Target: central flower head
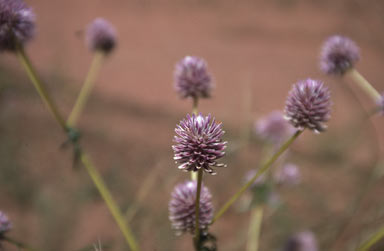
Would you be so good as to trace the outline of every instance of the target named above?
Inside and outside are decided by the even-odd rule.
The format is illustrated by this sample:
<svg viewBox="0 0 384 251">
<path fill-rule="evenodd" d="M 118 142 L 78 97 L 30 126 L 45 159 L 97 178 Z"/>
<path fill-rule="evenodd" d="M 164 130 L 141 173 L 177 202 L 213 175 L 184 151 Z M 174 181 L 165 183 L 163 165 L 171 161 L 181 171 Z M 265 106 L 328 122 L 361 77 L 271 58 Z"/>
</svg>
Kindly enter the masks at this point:
<svg viewBox="0 0 384 251">
<path fill-rule="evenodd" d="M 216 123 L 215 119 L 209 115 L 204 117 L 201 114 L 197 115 L 189 115 L 178 124 L 175 130 L 176 134 L 174 138 L 175 145 L 172 146 L 174 153 L 174 159 L 179 166 L 177 168 L 187 171 L 197 171 L 203 168 L 203 170 L 211 174 L 217 173 L 211 167 L 224 167 L 225 165 L 221 163 L 217 163 L 217 160 L 225 155 L 224 150 L 226 147 L 227 142 L 223 142 L 221 138 L 224 133 L 221 126 L 221 123 Z"/>
</svg>

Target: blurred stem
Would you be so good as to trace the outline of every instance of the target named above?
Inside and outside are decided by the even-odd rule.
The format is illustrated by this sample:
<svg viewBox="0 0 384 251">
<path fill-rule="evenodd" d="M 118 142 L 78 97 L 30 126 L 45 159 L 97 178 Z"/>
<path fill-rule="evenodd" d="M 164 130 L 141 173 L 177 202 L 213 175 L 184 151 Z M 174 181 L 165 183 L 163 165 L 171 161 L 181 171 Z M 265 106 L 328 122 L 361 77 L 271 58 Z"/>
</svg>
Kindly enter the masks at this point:
<svg viewBox="0 0 384 251">
<path fill-rule="evenodd" d="M 196 193 L 195 212 L 195 235 L 194 237 L 195 241 L 195 245 L 196 251 L 200 251 L 200 226 L 199 222 L 200 212 L 200 199 L 202 182 L 203 174 L 203 170 L 201 167 L 198 171 L 197 186 Z"/>
<path fill-rule="evenodd" d="M 218 212 L 213 219 L 212 224 L 220 218 L 229 208 L 251 185 L 255 182 L 255 180 L 268 170 L 271 166 L 289 147 L 299 136 L 303 131 L 304 130 L 297 130 L 290 139 L 287 140 L 271 158 L 266 162 L 262 165 L 262 166 L 253 177 L 253 178 L 248 181 L 237 193 L 230 198 Z"/>
<path fill-rule="evenodd" d="M 83 151 L 81 151 L 80 158 L 83 164 L 86 168 L 96 187 L 102 196 L 110 211 L 118 225 L 132 251 L 136 251 L 139 250 L 137 246 L 136 242 L 129 228 L 125 223 L 122 215 L 100 175 L 90 161 Z M 47 107 L 52 113 L 57 121 L 66 132 L 68 128 L 63 118 L 56 107 L 53 101 L 39 79 L 36 72 L 33 67 L 30 61 L 23 48 L 19 47 L 16 53 L 22 64 L 27 72 L 28 75 L 42 99 Z"/>
<path fill-rule="evenodd" d="M 354 82 L 360 86 L 374 101 L 375 102 L 376 102 L 381 99 L 381 95 L 380 94 L 364 77 L 355 69 L 350 69 L 346 74 L 346 76 L 350 77 Z"/>
<path fill-rule="evenodd" d="M 369 251 L 370 248 L 377 242 L 383 238 L 384 238 L 384 226 L 383 226 L 372 236 L 358 248 L 357 251 Z"/>
<path fill-rule="evenodd" d="M 116 203 L 111 194 L 107 188 L 106 185 L 98 171 L 94 167 L 88 156 L 83 153 L 81 156 L 81 160 L 87 170 L 89 175 L 97 188 L 108 207 L 111 213 L 119 227 L 125 238 L 132 251 L 136 251 L 139 250 L 136 241 L 133 236 L 132 232 L 128 226 L 125 222 L 123 217 Z"/>
<path fill-rule="evenodd" d="M 263 207 L 262 205 L 256 207 L 252 209 L 251 213 L 250 226 L 249 224 L 248 238 L 247 251 L 258 251 L 261 228 L 263 216 Z"/>
<path fill-rule="evenodd" d="M 193 102 L 192 113 L 197 116 L 198 112 L 198 97 L 196 96 L 193 97 Z M 191 172 L 191 179 L 192 181 L 196 181 L 197 179 L 197 173 L 195 172 Z"/>
<path fill-rule="evenodd" d="M 37 251 L 37 249 L 32 248 L 25 244 L 21 242 L 15 240 L 9 237 L 5 236 L 3 236 L 2 239 L 3 240 L 15 246 L 20 249 L 28 251 Z"/>
<path fill-rule="evenodd" d="M 84 83 L 75 104 L 69 116 L 68 121 L 67 120 L 68 125 L 72 126 L 76 124 L 80 116 L 83 111 L 88 100 L 91 92 L 94 85 L 97 74 L 99 72 L 102 65 L 105 54 L 104 53 L 100 51 L 96 51 L 95 53 L 89 70 Z"/>
<path fill-rule="evenodd" d="M 29 58 L 26 54 L 24 48 L 21 46 L 19 46 L 16 51 L 17 57 L 18 57 L 28 76 L 29 77 L 38 93 L 46 106 L 52 114 L 63 130 L 67 131 L 67 127 L 65 121 L 61 115 L 56 105 L 49 95 L 48 92 L 40 80 L 37 73 L 32 64 Z"/>
</svg>

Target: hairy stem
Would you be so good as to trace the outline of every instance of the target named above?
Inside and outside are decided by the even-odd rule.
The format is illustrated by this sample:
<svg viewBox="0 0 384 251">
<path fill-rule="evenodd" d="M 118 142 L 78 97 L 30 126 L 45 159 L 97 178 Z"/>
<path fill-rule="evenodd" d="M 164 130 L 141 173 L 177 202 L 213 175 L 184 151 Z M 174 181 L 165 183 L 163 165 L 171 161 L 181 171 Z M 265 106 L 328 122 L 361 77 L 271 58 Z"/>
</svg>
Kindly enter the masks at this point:
<svg viewBox="0 0 384 251">
<path fill-rule="evenodd" d="M 377 102 L 381 97 L 380 93 L 355 69 L 352 69 L 345 74 L 348 76 L 366 92 L 374 101 L 375 102 Z"/>
<path fill-rule="evenodd" d="M 200 215 L 200 199 L 202 182 L 203 174 L 203 170 L 201 167 L 198 171 L 197 186 L 196 193 L 195 212 L 195 237 L 194 235 L 195 241 L 196 251 L 200 251 L 200 223 L 199 219 Z"/>
<path fill-rule="evenodd" d="M 304 130 L 299 130 L 295 132 L 295 133 L 291 138 L 286 141 L 272 157 L 259 168 L 256 174 L 235 194 L 230 198 L 218 212 L 213 219 L 212 224 L 220 218 L 229 208 L 254 182 L 255 180 L 268 170 L 273 163 L 283 154 L 296 139 L 303 131 Z"/>
<path fill-rule="evenodd" d="M 102 178 L 83 151 L 81 151 L 80 156 L 81 161 L 86 168 L 95 185 L 108 207 L 108 208 L 118 225 L 132 251 L 137 251 L 139 250 L 135 240 L 130 230 L 127 225 L 124 221 L 122 214 L 117 206 L 105 184 L 102 179 Z M 54 117 L 63 129 L 67 131 L 68 128 L 62 115 L 58 111 L 53 101 L 39 79 L 37 74 L 32 65 L 23 48 L 19 47 L 17 51 L 17 55 L 28 74 L 28 75 L 42 99 L 47 107 L 52 113 Z"/>
<path fill-rule="evenodd" d="M 72 126 L 76 124 L 80 116 L 83 111 L 88 100 L 93 87 L 95 82 L 95 80 L 103 62 L 104 56 L 106 55 L 102 52 L 98 51 L 95 53 L 89 70 L 84 83 L 75 104 L 71 112 L 67 121 L 68 125 Z"/>
</svg>

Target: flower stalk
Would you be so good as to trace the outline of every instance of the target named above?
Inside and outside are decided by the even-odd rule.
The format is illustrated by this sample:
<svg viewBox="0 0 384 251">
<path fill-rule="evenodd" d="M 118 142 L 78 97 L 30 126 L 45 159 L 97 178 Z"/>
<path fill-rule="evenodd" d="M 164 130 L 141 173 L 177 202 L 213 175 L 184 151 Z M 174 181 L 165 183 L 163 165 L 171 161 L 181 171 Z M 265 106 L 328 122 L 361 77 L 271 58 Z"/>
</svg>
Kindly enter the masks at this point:
<svg viewBox="0 0 384 251">
<path fill-rule="evenodd" d="M 200 214 L 200 199 L 202 182 L 203 174 L 203 169 L 198 170 L 198 171 L 196 195 L 195 210 L 195 235 L 194 240 L 195 238 L 195 243 L 196 251 L 199 251 L 200 249 L 200 218 L 199 220 Z"/>
<path fill-rule="evenodd" d="M 297 130 L 293 135 L 292 137 L 287 140 L 271 158 L 266 162 L 262 165 L 262 166 L 252 178 L 235 194 L 227 201 L 214 217 L 212 223 L 212 224 L 219 219 L 240 196 L 254 183 L 257 178 L 258 178 L 268 170 L 271 166 L 289 147 L 301 134 L 304 130 Z"/>
<path fill-rule="evenodd" d="M 77 125 L 76 124 L 80 116 L 83 111 L 88 100 L 96 79 L 98 72 L 99 72 L 105 57 L 105 53 L 101 51 L 96 51 L 93 57 L 93 59 L 89 70 L 84 83 L 75 104 L 71 112 L 67 121 L 68 125 L 71 126 Z"/>
<path fill-rule="evenodd" d="M 258 251 L 260 235 L 262 222 L 263 216 L 263 207 L 261 204 L 261 206 L 257 206 L 257 207 L 252 209 L 251 214 L 251 219 L 248 234 L 248 238 L 247 251 Z"/>
<path fill-rule="evenodd" d="M 358 251 L 366 251 L 370 250 L 371 247 L 384 237 L 384 226 L 380 228 L 379 231 L 378 231 L 366 241 L 356 250 Z"/>
<path fill-rule="evenodd" d="M 357 70 L 353 68 L 346 73 L 346 76 L 353 80 L 359 87 L 363 90 L 376 102 L 381 99 L 381 95 Z"/>
<path fill-rule="evenodd" d="M 109 210 L 114 218 L 125 238 L 127 243 L 132 251 L 138 251 L 139 249 L 131 230 L 125 222 L 121 212 L 116 203 L 113 199 L 111 194 L 105 184 L 101 176 L 97 170 L 93 165 L 86 154 L 82 150 L 80 153 L 80 159 L 86 169 L 88 173 L 105 202 Z M 16 52 L 18 57 L 25 69 L 30 79 L 34 85 L 37 91 L 44 103 L 51 112 L 61 127 L 66 131 L 69 129 L 63 117 L 59 112 L 55 104 L 49 95 L 47 91 L 40 80 L 36 72 L 24 50 L 23 47 L 19 46 Z"/>
</svg>

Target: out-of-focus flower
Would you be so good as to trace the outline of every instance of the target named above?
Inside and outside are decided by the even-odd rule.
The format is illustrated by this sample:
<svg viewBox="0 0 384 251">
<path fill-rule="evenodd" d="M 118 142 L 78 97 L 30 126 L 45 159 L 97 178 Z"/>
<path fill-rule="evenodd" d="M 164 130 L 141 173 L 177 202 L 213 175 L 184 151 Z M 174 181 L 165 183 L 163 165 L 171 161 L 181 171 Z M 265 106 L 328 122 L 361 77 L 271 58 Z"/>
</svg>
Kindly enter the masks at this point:
<svg viewBox="0 0 384 251">
<path fill-rule="evenodd" d="M 196 195 L 197 183 L 194 181 L 187 181 L 180 184 L 175 187 L 172 193 L 172 197 L 169 203 L 169 218 L 172 224 L 172 228 L 176 230 L 176 234 L 180 235 L 181 234 L 187 232 L 193 233 L 195 229 L 195 209 Z M 211 194 L 208 189 L 203 185 L 202 185 L 200 197 L 199 222 L 199 226 L 201 230 L 205 231 L 208 227 L 212 220 L 213 216 L 213 211 L 212 198 Z"/>
<path fill-rule="evenodd" d="M 92 51 L 100 51 L 107 54 L 113 51 L 116 46 L 117 42 L 117 37 L 115 28 L 107 21 L 102 18 L 97 18 L 88 26 L 86 40 L 89 47 Z"/>
<path fill-rule="evenodd" d="M 274 180 L 277 184 L 284 185 L 295 185 L 299 183 L 300 183 L 301 177 L 300 171 L 298 167 L 296 165 L 292 164 L 289 163 L 277 168 L 277 169 L 274 173 Z"/>
<path fill-rule="evenodd" d="M 377 103 L 382 114 L 384 114 L 384 93 L 383 93 Z"/>
<path fill-rule="evenodd" d="M 300 81 L 294 85 L 287 98 L 285 110 L 285 117 L 290 121 L 292 125 L 300 130 L 307 128 L 317 132 L 323 132 L 326 128 L 325 122 L 329 121 L 331 108 L 330 92 L 327 87 L 325 87 L 323 83 L 316 80 L 308 79 L 306 80 Z"/>
<path fill-rule="evenodd" d="M 296 234 L 289 239 L 286 243 L 283 249 L 283 251 L 318 251 L 318 246 L 317 241 L 315 236 L 312 232 L 308 231 L 304 231 Z"/>
<path fill-rule="evenodd" d="M 5 213 L 1 211 L 0 212 L 0 236 L 4 235 L 7 232 L 11 230 L 12 226 L 12 225 L 9 219 Z"/>
<path fill-rule="evenodd" d="M 22 46 L 30 40 L 31 40 L 34 34 L 35 30 L 35 16 L 33 11 L 21 0 L 0 0 L 0 51 L 15 51 L 18 46 Z"/>
<path fill-rule="evenodd" d="M 283 141 L 294 132 L 294 128 L 290 125 L 284 117 L 283 113 L 279 111 L 274 111 L 266 116 L 259 119 L 255 122 L 255 131 L 258 136 L 264 140 L 268 141 L 275 144 L 279 144 Z"/>
<path fill-rule="evenodd" d="M 354 67 L 355 63 L 359 60 L 360 56 L 359 53 L 359 49 L 355 42 L 348 38 L 343 36 L 335 35 L 328 38 L 325 42 L 322 48 L 321 55 L 320 67 L 323 72 L 327 74 L 342 75 L 350 69 Z"/>
<path fill-rule="evenodd" d="M 215 119 L 209 115 L 204 117 L 202 114 L 197 115 L 193 114 L 192 116 L 189 115 L 178 124 L 175 130 L 176 134 L 174 138 L 175 145 L 172 146 L 174 153 L 174 159 L 179 166 L 177 168 L 188 171 L 199 171 L 201 168 L 206 172 L 213 174 L 217 173 L 211 167 L 224 167 L 225 165 L 221 163 L 217 163 L 217 160 L 225 155 L 224 150 L 226 147 L 227 142 L 222 142 L 222 137 L 224 133 L 222 129 L 221 123 L 216 123 Z"/>
<path fill-rule="evenodd" d="M 185 56 L 181 61 L 176 64 L 174 75 L 175 87 L 176 90 L 182 98 L 192 97 L 193 98 L 205 98 L 210 97 L 211 91 L 213 87 L 212 78 L 207 69 L 207 65 L 204 59 L 193 56 Z"/>
</svg>

